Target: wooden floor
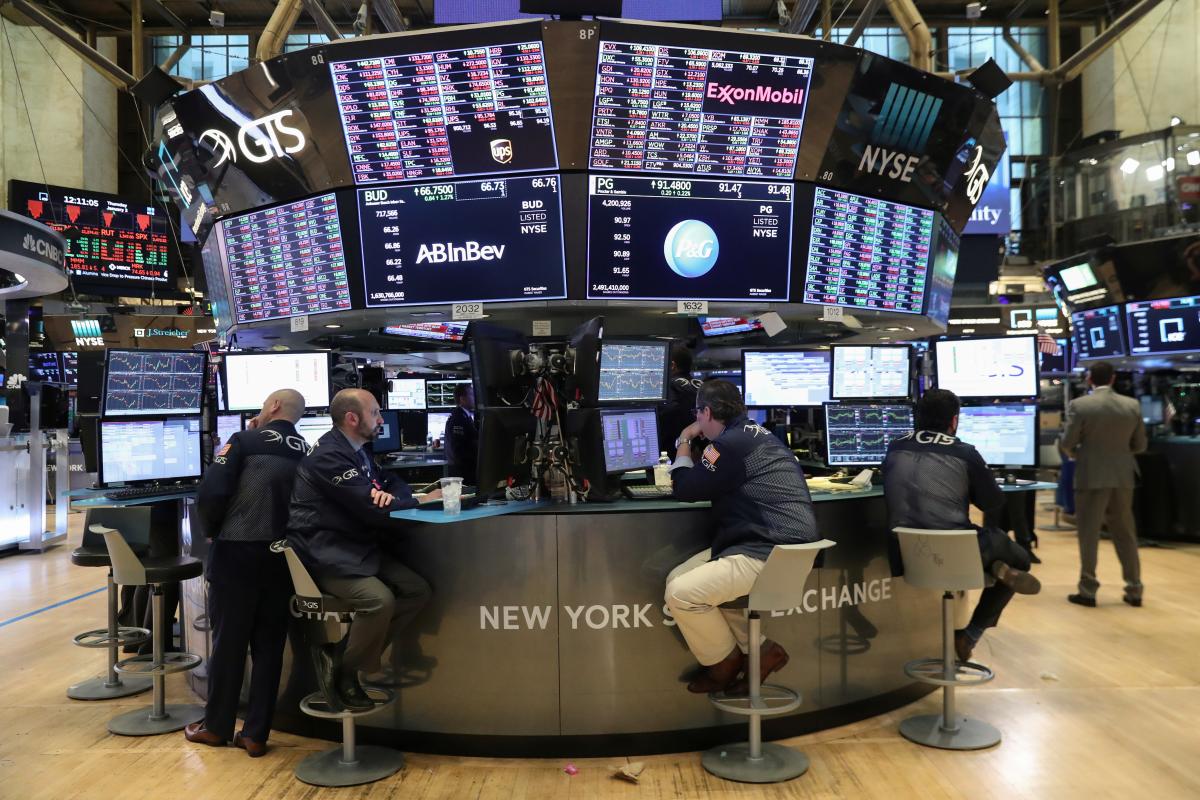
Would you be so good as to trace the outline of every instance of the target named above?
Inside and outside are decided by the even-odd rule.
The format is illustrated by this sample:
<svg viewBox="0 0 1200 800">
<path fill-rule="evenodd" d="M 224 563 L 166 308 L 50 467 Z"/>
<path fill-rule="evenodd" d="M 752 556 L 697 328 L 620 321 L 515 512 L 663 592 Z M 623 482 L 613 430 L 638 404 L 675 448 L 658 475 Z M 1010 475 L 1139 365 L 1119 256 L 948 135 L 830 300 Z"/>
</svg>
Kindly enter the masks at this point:
<svg viewBox="0 0 1200 800">
<path fill-rule="evenodd" d="M 1116 798 L 1129 799 L 1200 798 L 1200 616 L 1197 612 L 1200 545 L 1142 549 L 1146 605 L 1136 610 L 1121 603 L 1117 560 L 1107 542 L 1102 546 L 1100 606 L 1092 611 L 1065 603 L 1078 569 L 1073 533 L 1041 529 L 1043 594 L 1013 601 L 999 630 L 986 636 L 975 657 L 997 670 L 995 682 L 959 695 L 961 710 L 999 726 L 1005 738 L 999 747 L 976 753 L 943 752 L 914 746 L 897 735 L 897 722 L 914 711 L 936 711 L 940 694 L 879 718 L 787 741 L 807 752 L 813 764 L 806 776 L 786 784 L 761 788 L 723 782 L 704 773 L 697 754 L 574 760 L 578 774 L 566 775 L 567 759 L 476 759 L 412 755 L 400 776 L 370 786 L 338 790 L 309 788 L 292 778 L 295 763 L 329 743 L 283 734 L 273 737 L 269 756 L 253 761 L 237 748 L 214 749 L 190 744 L 179 734 L 137 739 L 108 735 L 105 722 L 120 710 L 146 704 L 148 696 L 97 703 L 68 701 L 65 686 L 98 672 L 101 653 L 70 646 L 70 636 L 104 620 L 103 591 L 13 622 L 16 617 L 102 588 L 100 570 L 71 567 L 68 548 L 0 558 L 0 798 L 178 798 L 184 800 L 259 798 L 791 798 L 825 797 L 936 798 Z M 639 786 L 610 777 L 623 762 L 638 760 L 648 764 Z M 181 676 L 172 676 L 167 697 L 179 703 L 186 692 Z M 78 540 L 80 515 L 72 515 L 72 540 Z"/>
</svg>

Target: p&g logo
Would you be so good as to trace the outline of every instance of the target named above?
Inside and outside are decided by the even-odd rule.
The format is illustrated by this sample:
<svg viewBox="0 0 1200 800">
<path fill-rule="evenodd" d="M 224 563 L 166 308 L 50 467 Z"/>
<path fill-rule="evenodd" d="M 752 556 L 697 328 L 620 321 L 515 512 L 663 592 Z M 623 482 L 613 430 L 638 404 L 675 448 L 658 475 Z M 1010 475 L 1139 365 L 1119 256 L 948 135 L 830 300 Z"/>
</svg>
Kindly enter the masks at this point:
<svg viewBox="0 0 1200 800">
<path fill-rule="evenodd" d="M 715 264 L 719 254 L 719 243 L 714 230 L 707 224 L 699 220 L 689 219 L 678 223 L 670 229 L 664 242 L 664 257 L 671 270 L 682 277 L 695 278 L 707 274 Z"/>
</svg>

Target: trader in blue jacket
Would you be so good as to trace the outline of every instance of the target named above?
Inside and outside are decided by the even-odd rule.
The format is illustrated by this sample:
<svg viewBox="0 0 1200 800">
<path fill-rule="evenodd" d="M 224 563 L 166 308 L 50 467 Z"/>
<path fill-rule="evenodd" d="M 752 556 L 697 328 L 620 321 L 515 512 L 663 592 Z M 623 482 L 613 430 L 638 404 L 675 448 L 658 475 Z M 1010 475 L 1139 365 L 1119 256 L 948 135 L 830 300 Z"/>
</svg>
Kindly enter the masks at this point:
<svg viewBox="0 0 1200 800">
<path fill-rule="evenodd" d="M 666 604 L 702 670 L 688 686 L 689 692 L 706 693 L 731 688 L 745 670 L 748 647 L 748 624 L 744 612 L 720 609 L 721 604 L 748 594 L 775 545 L 813 542 L 820 539 L 809 490 L 797 459 L 776 436 L 747 418 L 738 388 L 726 381 L 712 380 L 703 383 L 696 394 L 695 421 L 680 433 L 672 473 L 675 498 L 686 501 L 711 501 L 717 524 L 712 546 L 675 568 L 667 578 Z M 763 640 L 761 679 L 786 665 L 789 655 L 777 642 Z M 702 438 L 708 441 L 698 457 L 693 457 L 693 445 Z"/>
<path fill-rule="evenodd" d="M 289 542 L 323 591 L 352 603 L 356 612 L 344 653 L 319 648 L 318 681 L 326 695 L 352 710 L 368 710 L 373 704 L 360 685 L 358 673 L 380 672 L 382 654 L 427 603 L 431 593 L 428 583 L 382 547 L 387 537 L 399 527 L 389 513 L 418 505 L 406 482 L 375 467 L 369 449 L 382 422 L 378 401 L 367 390 L 345 389 L 335 395 L 328 410 L 335 425 L 300 463 L 294 487 L 288 529 Z"/>
</svg>

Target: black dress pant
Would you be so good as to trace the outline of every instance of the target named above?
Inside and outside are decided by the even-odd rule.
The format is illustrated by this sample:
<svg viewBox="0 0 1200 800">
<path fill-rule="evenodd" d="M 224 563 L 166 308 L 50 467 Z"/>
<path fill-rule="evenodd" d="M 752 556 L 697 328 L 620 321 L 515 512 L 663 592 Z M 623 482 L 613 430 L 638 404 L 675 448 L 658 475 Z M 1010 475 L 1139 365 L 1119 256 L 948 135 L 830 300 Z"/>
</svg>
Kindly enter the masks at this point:
<svg viewBox="0 0 1200 800">
<path fill-rule="evenodd" d="M 269 541 L 242 542 L 218 540 L 213 542 L 208 554 L 208 611 L 212 632 L 212 648 L 208 665 L 208 697 L 205 716 L 205 728 L 215 734 L 229 740 L 233 737 L 248 650 L 252 663 L 248 708 L 242 729 L 243 735 L 257 742 L 267 742 L 276 703 L 289 622 L 289 606 L 293 588 L 284 555 L 269 551 Z"/>
<path fill-rule="evenodd" d="M 1010 539 L 1006 532 L 994 527 L 984 527 L 977 533 L 983 567 L 986 574 L 990 574 L 994 562 L 999 561 L 1015 569 L 1026 571 L 1030 570 L 1031 560 L 1027 550 Z M 995 627 L 1003 610 L 1011 599 L 1014 593 L 1012 589 L 998 581 L 994 584 L 984 589 L 971 618 L 970 624 L 982 628 Z"/>
</svg>

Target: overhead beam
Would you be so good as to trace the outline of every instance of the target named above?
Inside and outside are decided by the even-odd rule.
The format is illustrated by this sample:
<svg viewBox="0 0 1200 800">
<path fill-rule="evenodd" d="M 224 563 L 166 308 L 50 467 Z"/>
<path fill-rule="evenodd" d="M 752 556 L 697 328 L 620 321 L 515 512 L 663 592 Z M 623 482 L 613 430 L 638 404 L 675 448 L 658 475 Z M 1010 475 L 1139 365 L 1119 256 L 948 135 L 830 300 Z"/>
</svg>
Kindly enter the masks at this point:
<svg viewBox="0 0 1200 800">
<path fill-rule="evenodd" d="M 883 0 L 867 0 L 866 4 L 854 24 L 844 44 L 848 46 L 854 46 L 870 24 L 874 18 Z"/>
<path fill-rule="evenodd" d="M 186 34 L 190 32 L 190 27 L 179 17 L 158 0 L 142 0 L 144 7 L 156 14 L 181 33 Z"/>
<path fill-rule="evenodd" d="M 76 36 L 57 19 L 39 6 L 25 0 L 9 0 L 16 9 L 31 19 L 61 41 L 118 88 L 127 90 L 137 82 L 133 76 Z"/>
<path fill-rule="evenodd" d="M 324 7 L 320 0 L 302 0 L 305 9 L 323 34 L 332 41 L 338 40 L 343 38 L 342 34 Z"/>
</svg>

